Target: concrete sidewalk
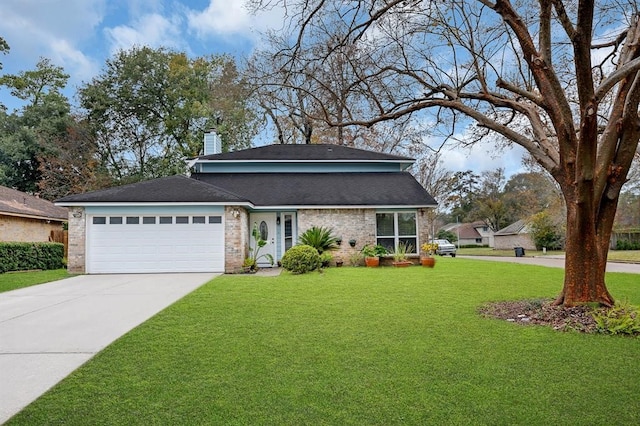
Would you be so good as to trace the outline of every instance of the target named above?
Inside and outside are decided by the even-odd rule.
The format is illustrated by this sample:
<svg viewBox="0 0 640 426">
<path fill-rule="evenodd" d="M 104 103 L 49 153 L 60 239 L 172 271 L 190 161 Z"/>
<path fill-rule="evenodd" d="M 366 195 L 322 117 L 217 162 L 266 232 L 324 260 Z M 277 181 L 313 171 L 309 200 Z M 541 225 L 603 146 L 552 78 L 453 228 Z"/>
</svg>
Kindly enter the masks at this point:
<svg viewBox="0 0 640 426">
<path fill-rule="evenodd" d="M 4 422 L 112 342 L 146 320 L 219 274 L 203 273 L 187 274 L 133 274 L 111 275 L 84 275 L 4 293 L 0 293 L 0 423 Z"/>
<path fill-rule="evenodd" d="M 564 256 L 551 255 L 547 256 L 527 257 L 509 257 L 487 256 L 457 256 L 463 258 L 480 260 L 493 261 L 527 264 L 552 267 L 564 268 L 565 264 Z M 607 262 L 607 272 L 619 272 L 640 274 L 640 264 L 612 262 Z"/>
</svg>

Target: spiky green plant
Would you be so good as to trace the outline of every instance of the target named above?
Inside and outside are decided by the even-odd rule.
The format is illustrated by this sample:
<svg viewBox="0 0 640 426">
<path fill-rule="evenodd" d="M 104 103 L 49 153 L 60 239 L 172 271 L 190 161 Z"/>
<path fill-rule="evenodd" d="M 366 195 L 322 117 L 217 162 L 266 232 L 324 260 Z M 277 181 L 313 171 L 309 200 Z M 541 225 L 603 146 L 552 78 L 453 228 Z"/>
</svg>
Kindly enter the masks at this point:
<svg viewBox="0 0 640 426">
<path fill-rule="evenodd" d="M 299 243 L 313 247 L 321 254 L 325 251 L 335 250 L 338 248 L 337 243 L 337 237 L 334 236 L 331 228 L 313 226 L 300 235 Z"/>
</svg>

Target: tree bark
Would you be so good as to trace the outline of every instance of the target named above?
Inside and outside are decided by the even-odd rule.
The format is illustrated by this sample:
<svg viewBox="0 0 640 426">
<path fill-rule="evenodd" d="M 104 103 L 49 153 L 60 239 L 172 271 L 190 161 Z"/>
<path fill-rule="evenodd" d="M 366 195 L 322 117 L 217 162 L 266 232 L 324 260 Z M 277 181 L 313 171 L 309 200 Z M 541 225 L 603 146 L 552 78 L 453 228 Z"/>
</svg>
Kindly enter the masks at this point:
<svg viewBox="0 0 640 426">
<path fill-rule="evenodd" d="M 597 226 L 594 209 L 589 205 L 577 202 L 572 199 L 567 199 L 567 220 L 565 270 L 563 290 L 555 301 L 554 305 L 562 305 L 566 307 L 589 303 L 597 303 L 603 306 L 612 306 L 615 302 L 606 287 L 605 277 L 608 248 L 612 227 L 613 220 L 605 220 L 605 226 Z"/>
</svg>

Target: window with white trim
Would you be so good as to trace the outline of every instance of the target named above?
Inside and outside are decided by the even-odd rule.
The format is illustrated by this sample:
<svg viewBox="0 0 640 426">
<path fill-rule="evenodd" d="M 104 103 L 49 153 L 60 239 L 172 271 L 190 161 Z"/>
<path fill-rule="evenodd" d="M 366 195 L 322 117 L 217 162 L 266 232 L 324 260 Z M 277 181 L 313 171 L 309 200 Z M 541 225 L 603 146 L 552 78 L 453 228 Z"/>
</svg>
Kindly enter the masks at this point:
<svg viewBox="0 0 640 426">
<path fill-rule="evenodd" d="M 417 235 L 417 219 L 416 212 L 406 212 L 382 212 L 376 213 L 376 239 L 377 243 L 383 246 L 390 252 L 394 252 L 400 243 L 404 244 L 408 247 L 407 253 L 418 253 L 417 246 L 418 242 Z"/>
</svg>

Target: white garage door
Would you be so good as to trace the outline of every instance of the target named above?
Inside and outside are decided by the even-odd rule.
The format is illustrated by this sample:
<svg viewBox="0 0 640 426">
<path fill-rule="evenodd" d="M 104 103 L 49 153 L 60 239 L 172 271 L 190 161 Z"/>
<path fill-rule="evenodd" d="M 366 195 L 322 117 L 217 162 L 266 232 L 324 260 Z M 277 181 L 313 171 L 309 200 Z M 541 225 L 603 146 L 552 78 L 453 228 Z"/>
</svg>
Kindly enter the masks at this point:
<svg viewBox="0 0 640 426">
<path fill-rule="evenodd" d="M 221 215 L 184 215 L 94 215 L 88 217 L 87 242 L 87 273 L 143 273 L 166 272 L 224 272 L 224 229 Z"/>
</svg>

